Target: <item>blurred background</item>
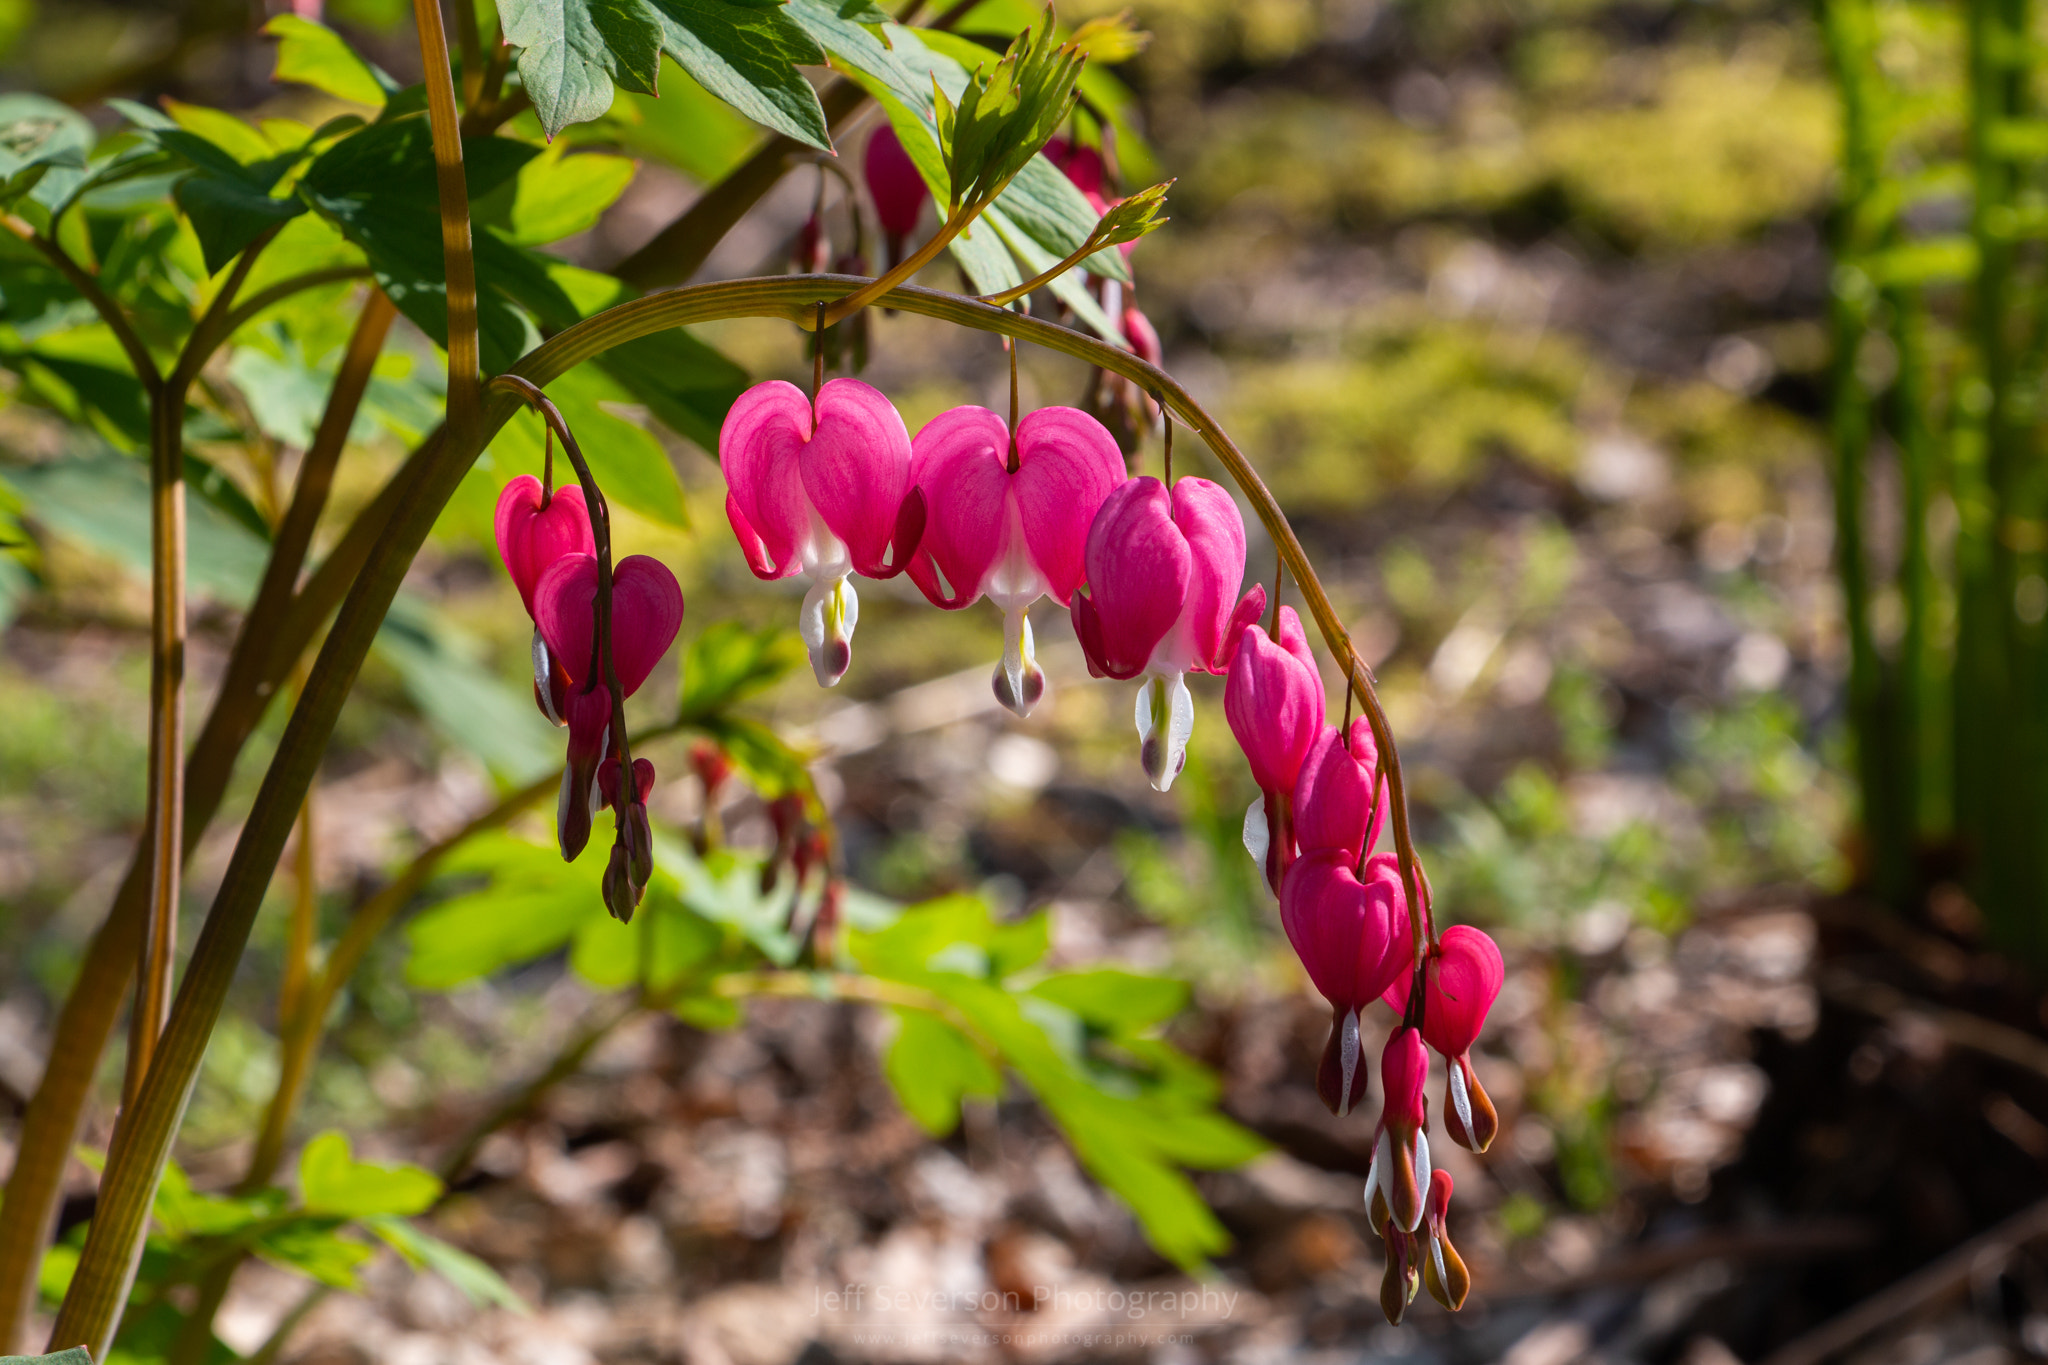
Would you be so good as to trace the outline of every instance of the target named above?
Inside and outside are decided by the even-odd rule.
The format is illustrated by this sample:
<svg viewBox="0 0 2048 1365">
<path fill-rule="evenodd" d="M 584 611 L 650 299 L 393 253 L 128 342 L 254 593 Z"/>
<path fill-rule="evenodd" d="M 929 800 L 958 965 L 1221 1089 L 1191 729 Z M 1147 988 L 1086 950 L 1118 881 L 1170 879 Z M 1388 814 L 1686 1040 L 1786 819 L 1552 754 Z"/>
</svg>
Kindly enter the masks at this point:
<svg viewBox="0 0 2048 1365">
<path fill-rule="evenodd" d="M 1851 664 L 1830 479 L 1830 212 L 1840 188 L 1841 109 L 1816 13 L 1781 0 L 1139 0 L 1151 45 L 1124 67 L 1149 144 L 1123 147 L 1126 188 L 1173 176 L 1170 225 L 1135 251 L 1136 299 L 1162 335 L 1166 367 L 1218 415 L 1282 499 L 1377 676 L 1401 747 L 1439 908 L 1500 938 L 1510 971 L 1478 1060 L 1505 1127 L 1486 1158 L 1441 1153 L 1458 1179 L 1457 1239 L 1480 1287 L 1456 1320 L 1422 1301 L 1401 1330 L 1378 1320 L 1379 1247 L 1359 1207 L 1366 1134 L 1324 1112 L 1310 1084 L 1326 1025 L 1238 835 L 1253 788 L 1222 718 L 1220 680 L 1201 680 L 1190 765 L 1171 798 L 1150 792 L 1135 761 L 1125 688 L 1089 680 L 1062 613 L 1034 618 L 1051 696 L 1027 722 L 996 707 L 986 677 L 1002 641 L 996 612 L 933 613 L 905 582 L 865 585 L 852 673 L 828 695 L 800 671 L 768 697 L 768 715 L 812 746 L 855 884 L 899 901 L 977 889 L 1008 915 L 1051 906 L 1055 961 L 1110 959 L 1185 977 L 1195 994 L 1170 1036 L 1220 1074 L 1225 1110 L 1274 1146 L 1258 1163 L 1198 1180 L 1235 1242 L 1209 1287 L 1235 1297 L 1189 1312 L 1104 1308 L 1116 1291 L 1183 1286 L 1025 1101 L 971 1102 L 961 1131 L 936 1143 L 897 1111 L 878 1072 L 876 1021 L 853 1005 L 764 1000 L 725 1032 L 658 1019 L 624 1032 L 480 1158 L 488 1177 L 440 1218 L 441 1231 L 503 1272 L 535 1314 L 481 1313 L 393 1263 L 309 1317 L 284 1357 L 309 1364 L 1030 1360 L 1756 1361 L 1846 1311 L 1886 1307 L 1838 1358 L 1904 1364 L 2048 1357 L 2048 1258 L 1984 1231 L 2048 1193 L 2048 1045 L 2026 970 L 1986 947 L 1972 893 L 1937 865 L 1893 915 L 1848 892 L 1867 882 L 1846 698 Z M 0 659 L 0 1117 L 32 1091 L 54 1009 L 122 869 L 142 815 L 149 597 L 130 554 L 86 510 L 30 517 L 6 568 Z M 520 704 L 528 627 L 490 549 L 490 498 L 532 452 L 501 448 L 452 506 L 411 584 L 431 606 L 442 682 L 374 661 L 339 730 L 317 798 L 318 888 L 336 917 L 406 849 L 461 825 L 501 779 L 545 770 L 551 737 Z M 449 1140 L 502 1078 L 551 1054 L 590 996 L 557 958 L 438 995 L 409 989 L 395 936 L 356 980 L 313 1081 L 308 1116 L 389 1154 Z M 117 92 L 304 117 L 304 93 L 280 93 L 250 4 L 0 0 L 0 85 L 86 102 Z M 599 268 L 625 257 L 749 151 L 757 134 L 667 69 L 663 94 L 604 132 L 641 160 L 625 195 L 561 253 Z M 674 565 L 695 611 L 786 622 L 795 599 L 750 577 L 728 538 L 715 460 L 664 435 L 685 496 L 669 517 L 620 512 L 620 545 Z M 180 1152 L 196 1184 L 229 1167 L 275 1081 L 277 1046 L 264 1024 L 284 927 L 265 916 L 236 1011 L 216 1037 Z M 997 342 L 904 315 L 875 317 L 867 379 L 894 396 L 911 428 L 962 401 L 1003 409 L 1008 375 Z M 883 1342 L 817 1298 L 848 1283 L 1073 1290 L 1041 1346 L 942 1335 L 980 1322 L 970 1306 L 918 1305 Z M 433 351 L 416 335 L 380 364 L 364 458 L 336 496 L 364 498 L 435 411 Z M 779 273 L 819 193 L 844 240 L 842 187 L 799 169 L 758 205 L 701 274 Z M 320 357 L 245 353 L 239 382 L 266 429 L 310 429 Z M 403 81 L 418 71 L 408 9 L 396 0 L 330 0 L 323 17 Z M 801 336 L 781 324 L 728 323 L 701 332 L 756 377 L 807 375 Z M 253 1351 L 297 1296 L 260 1265 L 238 1280 L 221 1335 Z M 0 374 L 0 460 L 32 467 L 60 437 Z M 1086 370 L 1025 351 L 1024 406 L 1080 402 Z M 669 819 L 694 819 L 705 799 L 679 744 L 655 750 Z M 223 607 L 196 617 L 195 695 L 217 678 L 230 624 Z M 735 842 L 772 840 L 762 802 L 741 794 L 722 813 Z M 1955 31 L 1936 13 L 1901 60 L 1954 58 Z M 221 873 L 232 831 L 216 831 L 193 864 L 202 891 Z M 120 1081 L 117 1051 L 87 1139 L 103 1142 Z M 1965 1242 L 1914 1298 L 1883 1291 Z M 1255 529 L 1247 577 L 1272 583 L 1273 548 Z M 1002 33 L 1013 15 L 991 6 L 962 31 Z M 1186 439 L 1182 467 L 1222 477 Z M 1067 20 L 1121 6 L 1069 0 Z M 657 110 L 695 108 L 680 134 Z"/>
</svg>

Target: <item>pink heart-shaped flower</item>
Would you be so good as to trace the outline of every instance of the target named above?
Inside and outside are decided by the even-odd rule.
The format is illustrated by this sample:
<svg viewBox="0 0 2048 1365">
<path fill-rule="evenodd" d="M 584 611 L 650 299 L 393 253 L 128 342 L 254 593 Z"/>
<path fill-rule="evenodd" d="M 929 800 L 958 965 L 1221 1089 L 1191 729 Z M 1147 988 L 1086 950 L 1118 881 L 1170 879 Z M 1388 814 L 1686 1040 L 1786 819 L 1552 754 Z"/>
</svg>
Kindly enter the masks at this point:
<svg viewBox="0 0 2048 1365">
<path fill-rule="evenodd" d="M 1092 416 L 1067 406 L 1042 408 L 1023 417 L 1016 433 L 1018 469 L 1008 470 L 1010 435 L 1006 421 L 986 408 L 962 406 L 936 416 L 913 440 L 913 480 L 926 499 L 927 525 L 909 574 L 930 601 L 946 609 L 961 609 L 985 593 L 1027 603 L 1042 593 L 1067 606 L 1084 575 L 1084 554 L 1090 527 L 1104 500 L 1126 477 L 1123 458 L 1110 433 Z"/>
<path fill-rule="evenodd" d="M 1446 927 L 1425 964 L 1427 992 L 1421 1029 L 1428 1044 L 1449 1059 L 1468 1054 L 1483 1028 L 1486 1017 L 1503 987 L 1505 977 L 1503 956 L 1493 938 L 1477 928 L 1463 924 Z M 1384 995 L 1389 1005 L 1405 1014 L 1413 974 L 1403 971 Z M 1399 949 L 1405 961 L 1412 952 L 1412 939 L 1404 922 Z"/>
<path fill-rule="evenodd" d="M 1317 989 L 1339 1009 L 1359 1010 L 1382 993 L 1401 964 L 1393 954 L 1398 895 L 1374 860 L 1368 864 L 1366 879 L 1360 880 L 1353 864 L 1339 851 L 1324 851 L 1299 857 L 1287 871 L 1280 895 L 1281 917 L 1286 934 Z"/>
<path fill-rule="evenodd" d="M 570 484 L 555 490 L 547 505 L 542 507 L 542 483 L 531 475 L 519 475 L 500 491 L 494 517 L 498 550 L 530 617 L 534 613 L 535 588 L 547 569 L 566 554 L 594 554 L 594 543 L 585 499 L 580 485 Z"/>
<path fill-rule="evenodd" d="M 858 380 L 838 377 L 820 388 L 815 406 L 797 387 L 779 380 L 754 385 L 734 403 L 720 432 L 719 460 L 729 488 L 727 515 L 756 576 L 773 580 L 806 571 L 842 572 L 848 567 L 868 577 L 891 577 L 908 559 L 922 525 L 921 503 L 911 528 L 910 438 L 898 412 L 884 395 Z"/>
<path fill-rule="evenodd" d="M 1297 613 L 1285 605 L 1278 610 L 1277 641 L 1255 624 L 1245 629 L 1229 672 L 1225 693 L 1225 714 L 1261 790 L 1269 794 L 1292 793 L 1304 760 L 1325 727 L 1326 700 L 1321 678 Z"/>
<path fill-rule="evenodd" d="M 1354 864 L 1379 838 L 1386 818 L 1386 783 L 1382 779 L 1374 796 L 1377 749 L 1367 720 L 1355 718 L 1347 735 L 1327 724 L 1301 764 L 1295 785 L 1293 806 L 1296 840 L 1303 853 L 1323 849 L 1341 850 Z"/>
<path fill-rule="evenodd" d="M 612 655 L 621 686 L 627 696 L 636 691 L 676 637 L 684 612 L 684 597 L 672 572 L 659 561 L 641 554 L 625 558 L 614 567 L 612 578 Z M 592 680 L 589 675 L 595 652 L 597 561 L 592 555 L 570 555 L 559 560 L 547 570 L 536 589 L 536 622 L 553 657 L 560 661 L 579 690 Z M 601 674 L 595 681 L 599 690 L 604 686 Z"/>
</svg>

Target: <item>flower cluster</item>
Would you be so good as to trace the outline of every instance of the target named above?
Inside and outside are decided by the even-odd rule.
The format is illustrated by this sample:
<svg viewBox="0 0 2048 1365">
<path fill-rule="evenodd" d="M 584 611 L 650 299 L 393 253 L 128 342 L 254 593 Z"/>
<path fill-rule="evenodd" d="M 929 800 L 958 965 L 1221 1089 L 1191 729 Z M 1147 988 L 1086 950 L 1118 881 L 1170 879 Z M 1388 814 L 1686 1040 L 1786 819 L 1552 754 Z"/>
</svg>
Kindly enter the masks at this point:
<svg viewBox="0 0 2048 1365">
<path fill-rule="evenodd" d="M 1501 954 L 1489 935 L 1462 924 L 1434 934 L 1424 906 L 1425 943 L 1418 954 L 1408 888 L 1397 856 L 1373 852 L 1388 814 L 1389 789 L 1372 729 L 1362 718 L 1341 729 L 1325 722 L 1326 697 L 1313 654 L 1295 612 L 1282 607 L 1270 632 L 1255 624 L 1244 629 L 1226 685 L 1226 714 L 1262 793 L 1245 816 L 1245 844 L 1279 898 L 1283 928 L 1315 987 L 1333 1006 L 1332 1027 L 1317 1072 L 1317 1092 L 1334 1114 L 1347 1115 L 1368 1093 L 1359 1016 L 1376 999 L 1385 999 L 1401 1017 L 1382 1054 L 1383 1103 L 1364 1198 L 1388 1254 L 1380 1302 L 1390 1321 L 1399 1322 L 1421 1282 L 1449 1309 L 1461 1307 L 1471 1281 L 1446 1231 L 1452 1178 L 1430 1161 L 1426 1088 L 1430 1047 L 1447 1060 L 1444 1125 L 1452 1140 L 1474 1152 L 1484 1151 L 1499 1129 L 1496 1114 L 1472 1067 L 1470 1052 L 1505 979 Z"/>
<path fill-rule="evenodd" d="M 1245 567 L 1245 529 L 1237 506 L 1221 487 L 1203 478 L 1184 477 L 1170 490 L 1156 478 L 1129 478 L 1118 446 L 1101 422 L 1076 408 L 1039 408 L 1014 425 L 984 407 L 962 406 L 938 415 L 911 439 L 890 400 L 858 379 L 837 378 L 821 386 L 814 402 L 786 381 L 760 383 L 737 400 L 720 432 L 719 459 L 728 483 L 727 513 L 752 571 L 764 580 L 802 574 L 811 580 L 798 620 L 819 683 L 835 685 L 848 668 L 859 603 L 851 576 L 884 579 L 904 571 L 933 606 L 960 611 L 985 596 L 1005 613 L 1006 646 L 991 683 L 1003 706 L 1027 715 L 1044 691 L 1027 610 L 1043 596 L 1069 609 L 1092 673 L 1119 679 L 1143 678 L 1136 713 L 1145 770 L 1157 788 L 1167 790 L 1183 764 L 1194 711 L 1183 675 L 1228 670 L 1241 628 L 1264 608 L 1263 587 L 1237 598 Z"/>
<path fill-rule="evenodd" d="M 684 610 L 684 597 L 671 570 L 650 556 L 634 555 L 610 566 L 608 545 L 600 556 L 593 517 L 581 487 L 551 490 L 529 474 L 508 482 L 496 503 L 495 528 L 499 552 L 535 627 L 531 643 L 536 704 L 551 723 L 568 729 L 567 755 L 557 806 L 557 835 L 564 859 L 574 860 L 589 841 L 594 813 L 610 807 L 617 813 L 617 834 L 603 883 L 606 906 L 621 920 L 630 919 L 652 874 L 652 839 L 645 805 L 656 775 L 648 759 L 633 759 L 631 788 L 622 792 L 626 750 L 623 700 L 638 689 L 677 636 Z M 609 635 L 610 658 L 601 656 L 600 640 Z"/>
</svg>

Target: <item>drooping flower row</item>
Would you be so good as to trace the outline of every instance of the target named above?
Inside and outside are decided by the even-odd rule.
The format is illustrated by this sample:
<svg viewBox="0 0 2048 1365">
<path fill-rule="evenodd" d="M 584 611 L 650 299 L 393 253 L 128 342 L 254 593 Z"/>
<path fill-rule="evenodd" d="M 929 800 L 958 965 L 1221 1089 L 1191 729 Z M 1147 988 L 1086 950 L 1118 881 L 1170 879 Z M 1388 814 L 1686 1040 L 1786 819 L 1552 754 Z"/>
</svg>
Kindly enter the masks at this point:
<svg viewBox="0 0 2048 1365">
<path fill-rule="evenodd" d="M 1005 615 L 1006 645 L 992 680 L 997 699 L 1019 715 L 1028 714 L 1044 691 L 1027 610 L 1043 596 L 1069 609 L 1092 674 L 1124 680 L 1143 678 L 1136 714 L 1145 769 L 1155 786 L 1166 791 L 1183 765 L 1193 712 L 1184 674 L 1227 671 L 1239 633 L 1264 607 L 1262 586 L 1237 599 L 1245 564 L 1245 526 L 1230 495 L 1207 479 L 1184 477 L 1169 491 L 1157 478 L 1128 476 L 1116 442 L 1098 420 L 1074 408 L 1050 407 L 1031 412 L 1015 426 L 988 409 L 965 405 L 940 414 L 912 439 L 889 398 L 858 380 L 840 377 L 821 386 L 814 400 L 786 381 L 757 384 L 733 406 L 721 431 L 718 456 L 728 484 L 727 514 L 752 572 L 766 580 L 802 575 L 810 581 L 798 621 L 819 683 L 834 686 L 849 666 L 859 603 L 850 578 L 886 579 L 904 572 L 933 606 L 958 611 L 987 596 Z"/>
<path fill-rule="evenodd" d="M 1333 1112 L 1343 1117 L 1367 1095 L 1367 1069 L 1362 1055 L 1361 1014 L 1375 999 L 1384 999 L 1400 1018 L 1382 1053 L 1383 1106 L 1375 1127 L 1365 1198 L 1371 1220 L 1387 1248 L 1380 1303 L 1390 1321 L 1399 1321 L 1422 1283 L 1438 1301 L 1455 1311 L 1469 1292 L 1470 1278 L 1446 1231 L 1452 1178 L 1430 1161 L 1426 1088 L 1430 1047 L 1444 1056 L 1447 1072 L 1443 1125 L 1454 1142 L 1475 1152 L 1484 1151 L 1498 1131 L 1498 1118 L 1472 1066 L 1470 1052 L 1505 978 L 1501 953 L 1489 935 L 1469 926 L 1452 925 L 1416 949 L 1416 928 L 1428 928 L 1428 915 L 1414 915 L 1398 857 L 1373 851 L 1388 818 L 1389 790 L 1375 736 L 1363 717 L 1340 729 L 1326 721 L 1327 699 L 1313 653 L 1295 611 L 1281 607 L 1271 633 L 1257 624 L 1245 628 L 1226 686 L 1225 712 L 1262 793 L 1246 812 L 1244 843 L 1279 899 L 1283 927 L 1314 985 L 1332 1006 L 1332 1026 L 1317 1072 L 1317 1092 Z"/>
</svg>

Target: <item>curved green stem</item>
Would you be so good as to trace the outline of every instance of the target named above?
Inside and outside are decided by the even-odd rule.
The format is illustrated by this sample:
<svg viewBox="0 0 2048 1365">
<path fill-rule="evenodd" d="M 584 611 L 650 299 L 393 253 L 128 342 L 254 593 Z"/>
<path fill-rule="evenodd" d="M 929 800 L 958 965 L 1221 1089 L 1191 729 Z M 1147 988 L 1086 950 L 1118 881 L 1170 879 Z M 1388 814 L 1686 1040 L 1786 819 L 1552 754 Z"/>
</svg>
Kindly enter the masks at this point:
<svg viewBox="0 0 2048 1365">
<path fill-rule="evenodd" d="M 220 339 L 224 340 L 262 312 L 297 293 L 324 285 L 371 278 L 373 272 L 366 266 L 333 266 L 307 271 L 277 282 L 258 291 L 227 313 L 219 330 Z"/>
<path fill-rule="evenodd" d="M 12 214 L 0 215 L 0 225 L 44 255 L 88 301 L 113 333 L 146 391 L 151 393 L 162 384 L 161 372 L 124 311 L 101 287 L 93 274 L 80 265 L 58 244 L 35 230 L 32 225 Z"/>
</svg>

